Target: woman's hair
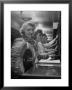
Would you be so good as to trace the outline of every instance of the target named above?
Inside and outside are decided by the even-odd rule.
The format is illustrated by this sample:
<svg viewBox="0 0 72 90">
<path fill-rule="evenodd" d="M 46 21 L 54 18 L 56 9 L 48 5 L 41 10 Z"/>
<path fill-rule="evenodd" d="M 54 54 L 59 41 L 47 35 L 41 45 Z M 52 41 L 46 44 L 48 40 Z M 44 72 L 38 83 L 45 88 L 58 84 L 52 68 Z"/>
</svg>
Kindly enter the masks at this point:
<svg viewBox="0 0 72 90">
<path fill-rule="evenodd" d="M 41 29 L 38 29 L 36 33 L 38 34 L 38 32 L 41 36 L 43 33 Z"/>
<path fill-rule="evenodd" d="M 45 34 L 41 35 L 44 37 L 47 37 L 47 35 Z"/>
<path fill-rule="evenodd" d="M 33 27 L 33 31 L 34 30 L 36 26 L 35 23 L 36 22 L 29 21 L 27 22 L 22 24 L 21 29 L 20 27 L 20 31 L 21 35 L 23 35 L 25 30 L 26 30 L 27 25 L 28 26 L 32 26 Z"/>
<path fill-rule="evenodd" d="M 39 29 L 35 32 L 34 37 L 34 39 L 36 39 L 38 34 L 40 34 L 41 37 L 43 34 L 42 30 L 40 29 Z"/>
</svg>

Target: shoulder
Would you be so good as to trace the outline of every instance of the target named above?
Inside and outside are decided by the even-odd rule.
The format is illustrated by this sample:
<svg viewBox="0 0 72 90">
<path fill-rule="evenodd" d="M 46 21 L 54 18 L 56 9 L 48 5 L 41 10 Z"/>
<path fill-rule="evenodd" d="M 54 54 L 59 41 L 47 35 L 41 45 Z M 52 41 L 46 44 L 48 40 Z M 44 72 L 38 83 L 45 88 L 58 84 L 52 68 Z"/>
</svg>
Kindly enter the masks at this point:
<svg viewBox="0 0 72 90">
<path fill-rule="evenodd" d="M 14 42 L 18 41 L 22 41 L 20 42 L 24 41 L 22 42 L 26 41 L 22 38 L 16 38 L 14 41 Z"/>
<path fill-rule="evenodd" d="M 22 38 L 16 38 L 14 41 L 13 47 L 16 47 L 14 46 L 19 47 L 20 47 L 24 45 L 25 44 L 26 44 L 25 40 Z"/>
</svg>

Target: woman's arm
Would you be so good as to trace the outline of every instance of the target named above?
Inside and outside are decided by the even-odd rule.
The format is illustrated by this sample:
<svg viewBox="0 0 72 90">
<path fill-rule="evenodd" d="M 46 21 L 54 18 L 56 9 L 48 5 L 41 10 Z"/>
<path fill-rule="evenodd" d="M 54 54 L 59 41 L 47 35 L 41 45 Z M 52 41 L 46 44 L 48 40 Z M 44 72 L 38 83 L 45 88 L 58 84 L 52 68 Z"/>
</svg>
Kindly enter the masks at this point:
<svg viewBox="0 0 72 90">
<path fill-rule="evenodd" d="M 45 52 L 53 51 L 57 50 L 58 46 L 57 45 L 54 49 L 50 48 L 44 48 L 45 50 Z"/>
<path fill-rule="evenodd" d="M 56 38 L 53 39 L 52 41 L 49 42 L 49 43 L 43 44 L 44 47 L 51 47 L 53 46 L 56 45 L 55 41 L 56 42 L 56 40 L 58 38 L 58 35 L 56 36 Z M 55 44 L 54 43 L 55 43 Z"/>
</svg>

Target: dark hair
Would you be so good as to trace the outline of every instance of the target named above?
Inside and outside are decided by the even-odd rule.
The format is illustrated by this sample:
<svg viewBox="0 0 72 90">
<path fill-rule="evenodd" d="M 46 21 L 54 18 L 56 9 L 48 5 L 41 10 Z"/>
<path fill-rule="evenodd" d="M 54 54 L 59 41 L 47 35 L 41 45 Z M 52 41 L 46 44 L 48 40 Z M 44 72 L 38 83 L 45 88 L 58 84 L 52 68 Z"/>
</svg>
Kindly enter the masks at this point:
<svg viewBox="0 0 72 90">
<path fill-rule="evenodd" d="M 41 35 L 47 37 L 46 34 Z"/>
<path fill-rule="evenodd" d="M 39 32 L 39 34 L 43 34 L 42 30 L 40 29 L 38 29 L 37 31 L 37 35 Z"/>
<path fill-rule="evenodd" d="M 39 29 L 35 32 L 34 37 L 35 40 L 37 36 L 39 33 L 41 37 L 43 34 L 42 30 L 40 29 Z"/>
<path fill-rule="evenodd" d="M 43 33 L 41 29 L 38 29 L 35 33 L 35 35 L 39 34 L 42 35 Z"/>
</svg>

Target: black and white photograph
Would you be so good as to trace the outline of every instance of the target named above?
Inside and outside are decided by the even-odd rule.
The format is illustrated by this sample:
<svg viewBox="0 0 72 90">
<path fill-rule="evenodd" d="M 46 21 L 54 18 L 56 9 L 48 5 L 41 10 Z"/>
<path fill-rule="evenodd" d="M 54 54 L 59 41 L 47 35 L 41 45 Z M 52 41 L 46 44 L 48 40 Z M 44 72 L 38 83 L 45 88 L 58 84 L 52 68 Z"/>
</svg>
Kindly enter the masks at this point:
<svg viewBox="0 0 72 90">
<path fill-rule="evenodd" d="M 25 76 L 31 76 L 32 79 L 32 75 L 33 76 L 37 78 L 38 75 L 40 79 L 42 77 L 51 79 L 54 78 L 61 78 L 61 11 L 11 11 L 11 79 L 17 79 L 22 78 L 20 79 L 28 78 Z"/>
<path fill-rule="evenodd" d="M 59 86 L 68 85 L 68 32 L 69 26 L 68 28 L 69 22 L 68 15 L 69 5 L 67 4 L 5 4 L 4 7 L 4 86 L 45 86 Z"/>
</svg>

